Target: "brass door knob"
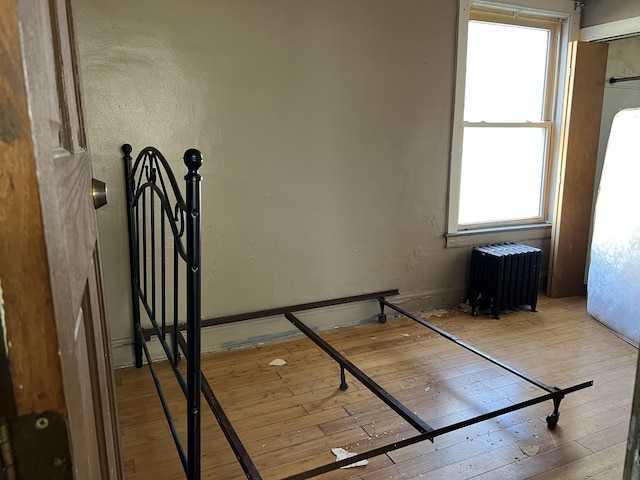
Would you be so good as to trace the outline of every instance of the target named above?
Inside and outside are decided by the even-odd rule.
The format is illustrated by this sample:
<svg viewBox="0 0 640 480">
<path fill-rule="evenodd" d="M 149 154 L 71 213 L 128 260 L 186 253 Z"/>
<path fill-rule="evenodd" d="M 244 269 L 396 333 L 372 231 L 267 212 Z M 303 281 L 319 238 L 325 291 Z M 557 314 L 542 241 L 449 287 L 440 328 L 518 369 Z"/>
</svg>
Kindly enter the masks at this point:
<svg viewBox="0 0 640 480">
<path fill-rule="evenodd" d="M 92 193 L 94 208 L 98 209 L 102 207 L 107 204 L 107 188 L 105 183 L 94 178 L 92 180 Z"/>
</svg>

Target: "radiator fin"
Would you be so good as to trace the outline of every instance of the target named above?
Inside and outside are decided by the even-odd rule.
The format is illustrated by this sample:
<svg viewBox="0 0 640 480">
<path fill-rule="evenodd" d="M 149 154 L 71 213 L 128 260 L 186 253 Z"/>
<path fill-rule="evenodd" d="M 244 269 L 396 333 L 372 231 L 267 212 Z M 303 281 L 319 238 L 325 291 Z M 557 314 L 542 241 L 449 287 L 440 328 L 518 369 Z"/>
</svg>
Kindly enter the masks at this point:
<svg viewBox="0 0 640 480">
<path fill-rule="evenodd" d="M 472 310 L 472 315 L 476 315 L 477 308 L 483 309 L 490 308 L 495 319 L 499 318 L 499 313 L 510 309 L 514 310 L 523 305 L 529 305 L 532 311 L 536 311 L 537 298 L 539 285 L 539 275 L 541 259 L 541 250 L 537 248 L 515 243 L 505 243 L 474 247 L 472 251 L 471 260 L 468 297 Z"/>
</svg>

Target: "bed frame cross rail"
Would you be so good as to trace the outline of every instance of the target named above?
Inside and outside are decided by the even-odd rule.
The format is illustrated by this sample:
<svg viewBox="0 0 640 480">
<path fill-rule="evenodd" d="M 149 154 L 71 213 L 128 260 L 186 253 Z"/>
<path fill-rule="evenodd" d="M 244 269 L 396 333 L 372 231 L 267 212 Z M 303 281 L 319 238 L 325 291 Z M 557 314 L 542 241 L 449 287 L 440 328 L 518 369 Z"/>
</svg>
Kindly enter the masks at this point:
<svg viewBox="0 0 640 480">
<path fill-rule="evenodd" d="M 323 465 L 298 474 L 287 477 L 283 480 L 301 480 L 314 477 L 338 468 L 406 447 L 428 440 L 432 441 L 435 437 L 505 414 L 531 406 L 545 401 L 558 399 L 569 393 L 592 386 L 593 382 L 590 381 L 564 389 L 558 389 L 557 391 L 484 414 L 450 425 L 382 446 L 337 462 Z"/>
<path fill-rule="evenodd" d="M 286 313 L 285 317 L 304 334 L 337 362 L 341 368 L 341 382 L 340 389 L 345 391 L 348 387 L 344 373 L 345 369 L 368 388 L 373 393 L 403 418 L 417 430 L 422 433 L 430 432 L 434 429 L 430 426 L 363 372 L 325 341 L 309 327 L 291 313 Z"/>
</svg>

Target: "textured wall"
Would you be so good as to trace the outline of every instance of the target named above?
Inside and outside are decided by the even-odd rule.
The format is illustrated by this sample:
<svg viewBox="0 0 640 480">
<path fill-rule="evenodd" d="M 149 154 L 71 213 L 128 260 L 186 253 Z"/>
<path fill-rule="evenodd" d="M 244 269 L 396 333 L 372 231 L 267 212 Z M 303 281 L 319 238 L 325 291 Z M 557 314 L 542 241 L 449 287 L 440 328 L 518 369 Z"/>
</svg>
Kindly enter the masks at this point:
<svg viewBox="0 0 640 480">
<path fill-rule="evenodd" d="M 625 108 L 640 107 L 640 81 L 612 83 L 605 83 L 605 87 L 598 153 L 598 160 L 596 176 L 596 192 L 604 163 L 606 148 L 613 119 L 616 113 Z M 606 78 L 640 76 L 640 36 L 623 39 L 609 42 Z"/>
<path fill-rule="evenodd" d="M 586 8 L 582 14 L 582 26 L 585 27 L 623 20 L 640 16 L 640 2 L 637 0 L 586 0 Z"/>
<path fill-rule="evenodd" d="M 98 211 L 108 310 L 117 363 L 127 363 L 131 336 L 126 229 L 120 145 L 126 141 L 138 148 L 153 144 L 171 158 L 177 172 L 185 171 L 180 159 L 186 147 L 199 147 L 203 152 L 203 315 L 219 315 L 398 287 L 406 299 L 417 299 L 413 306 L 457 304 L 464 296 L 469 248 L 444 248 L 455 55 L 457 2 L 449 0 L 273 0 L 193 0 L 188 2 L 125 0 L 76 0 L 74 5 L 79 39 L 87 121 L 96 177 L 108 182 L 110 205 Z M 271 319 L 226 327 L 204 335 L 204 349 L 270 338 L 292 331 L 287 321 Z M 308 321 L 319 328 L 361 321 L 376 314 L 375 304 L 356 311 L 334 309 L 327 315 L 311 315 Z"/>
</svg>

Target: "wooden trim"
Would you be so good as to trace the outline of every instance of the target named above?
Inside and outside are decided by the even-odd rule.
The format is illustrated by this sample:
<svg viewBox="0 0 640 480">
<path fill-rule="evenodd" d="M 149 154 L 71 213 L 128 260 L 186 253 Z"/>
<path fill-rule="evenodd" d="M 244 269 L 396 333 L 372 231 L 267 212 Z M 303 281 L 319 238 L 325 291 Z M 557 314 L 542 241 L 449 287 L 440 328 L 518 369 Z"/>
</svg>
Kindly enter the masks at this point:
<svg viewBox="0 0 640 480">
<path fill-rule="evenodd" d="M 580 41 L 606 41 L 613 40 L 640 34 L 640 16 L 630 18 L 598 25 L 587 27 L 580 29 Z"/>
<path fill-rule="evenodd" d="M 102 270 L 99 252 L 99 241 L 97 241 L 94 251 L 92 271 L 88 279 L 88 288 L 91 293 L 89 307 L 93 312 L 93 317 L 100 319 L 92 327 L 94 348 L 97 353 L 96 373 L 98 377 L 98 384 L 97 388 L 100 392 L 100 397 L 95 403 L 101 406 L 102 422 L 105 429 L 102 435 L 107 458 L 108 474 L 105 478 L 114 479 L 124 479 L 124 466 L 122 462 L 118 414 L 113 372 L 112 357 L 108 320 L 105 305 L 104 293 L 102 286 Z"/>
<path fill-rule="evenodd" d="M 72 130 L 71 114 L 67 97 L 67 93 L 63 71 L 63 55 L 61 41 L 61 33 L 59 27 L 60 23 L 55 5 L 50 5 L 49 12 L 51 16 L 52 40 L 53 53 L 56 60 L 55 65 L 55 79 L 58 95 L 57 106 L 59 110 L 60 125 L 59 138 L 59 144 L 58 146 L 70 152 L 74 152 L 74 146 Z"/>
<path fill-rule="evenodd" d="M 7 355 L 4 321 L 3 295 L 1 279 L 0 280 L 0 418 L 14 418 L 16 414 L 12 384 Z"/>
<path fill-rule="evenodd" d="M 482 121 L 478 122 L 466 121 L 462 124 L 466 128 L 535 128 L 551 130 L 554 123 L 550 121 L 530 122 L 498 122 Z"/>
<path fill-rule="evenodd" d="M 540 17 L 567 17 L 576 15 L 576 11 L 573 4 L 570 0 L 563 3 L 555 0 L 471 0 L 472 5 L 476 8 L 487 9 L 507 13 L 515 13 Z"/>
<path fill-rule="evenodd" d="M 66 21 L 68 26 L 68 31 L 70 52 L 71 68 L 74 77 L 73 90 L 75 98 L 77 121 L 77 150 L 88 150 L 88 143 L 86 135 L 84 110 L 82 96 L 82 83 L 78 57 L 78 40 L 75 34 L 75 28 L 73 16 L 72 5 L 70 0 L 65 0 L 66 11 L 67 15 Z"/>
<path fill-rule="evenodd" d="M 449 180 L 446 235 L 456 234 L 459 230 L 532 223 L 551 218 L 550 206 L 555 190 L 552 180 L 556 167 L 558 132 L 561 119 L 558 108 L 561 104 L 557 99 L 562 97 L 564 90 L 562 71 L 566 63 L 566 42 L 576 34 L 580 15 L 571 7 L 558 10 L 557 2 L 549 1 L 511 1 L 497 2 L 481 0 L 459 0 L 455 89 L 454 95 Z M 551 33 L 548 57 L 548 70 L 553 65 L 553 71 L 548 71 L 545 98 L 545 120 L 552 123 L 548 130 L 545 154 L 544 189 L 541 201 L 541 216 L 520 222 L 505 222 L 470 224 L 459 224 L 460 187 L 462 168 L 462 156 L 464 129 L 465 125 L 464 118 L 464 94 L 466 86 L 466 65 L 468 34 L 468 22 L 473 19 L 484 21 L 501 21 L 505 23 L 534 25 L 539 28 L 548 28 Z M 513 18 L 514 12 L 526 16 L 519 20 Z M 506 19 L 515 20 L 509 23 Z"/>
<path fill-rule="evenodd" d="M 0 231 L 0 268 L 3 283 L 8 352 L 17 415 L 52 410 L 66 414 L 50 280 L 35 159 L 22 63 L 16 1 L 9 0 L 0 3 L 0 58 L 4 59 L 0 66 L 0 110 L 2 119 L 0 129 Z"/>
<path fill-rule="evenodd" d="M 531 12 L 512 11 L 501 9 L 493 9 L 479 5 L 473 5 L 470 13 L 469 20 L 473 20 L 496 23 L 502 23 L 506 25 L 518 25 L 544 29 L 553 30 L 559 25 L 559 18 L 566 18 L 566 15 L 558 14 L 544 16 Z"/>
<path fill-rule="evenodd" d="M 468 25 L 470 10 L 470 0 L 459 0 L 455 72 L 455 86 L 453 104 L 451 148 L 450 153 L 449 188 L 448 196 L 447 227 L 446 233 L 450 234 L 458 231 L 458 219 L 460 196 L 460 185 L 462 166 L 463 129 L 464 113 L 464 97 L 466 86 L 466 63 L 468 36 Z"/>
<path fill-rule="evenodd" d="M 565 116 L 562 124 L 559 178 L 552 234 L 552 248 L 550 261 L 548 295 L 552 297 L 584 295 L 585 273 L 588 248 L 596 165 L 607 58 L 608 43 L 571 42 L 570 47 L 571 61 L 567 76 L 567 93 L 565 99 Z"/>
</svg>

